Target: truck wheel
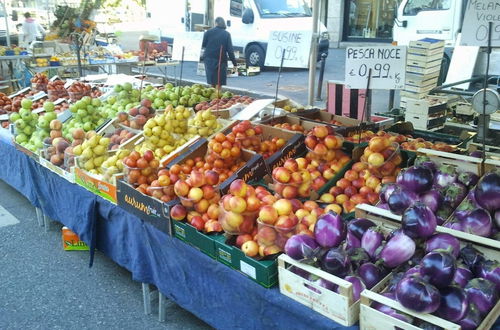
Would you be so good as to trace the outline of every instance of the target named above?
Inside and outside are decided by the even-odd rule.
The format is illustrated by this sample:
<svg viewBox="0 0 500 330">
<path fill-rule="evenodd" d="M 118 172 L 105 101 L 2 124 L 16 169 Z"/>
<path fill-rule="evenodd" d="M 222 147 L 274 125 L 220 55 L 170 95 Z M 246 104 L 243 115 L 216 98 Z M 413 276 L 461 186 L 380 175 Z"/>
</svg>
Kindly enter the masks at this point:
<svg viewBox="0 0 500 330">
<path fill-rule="evenodd" d="M 263 49 L 260 46 L 256 45 L 252 45 L 247 48 L 245 53 L 246 57 L 246 62 L 248 66 L 253 66 L 264 67 L 265 54 Z"/>
</svg>

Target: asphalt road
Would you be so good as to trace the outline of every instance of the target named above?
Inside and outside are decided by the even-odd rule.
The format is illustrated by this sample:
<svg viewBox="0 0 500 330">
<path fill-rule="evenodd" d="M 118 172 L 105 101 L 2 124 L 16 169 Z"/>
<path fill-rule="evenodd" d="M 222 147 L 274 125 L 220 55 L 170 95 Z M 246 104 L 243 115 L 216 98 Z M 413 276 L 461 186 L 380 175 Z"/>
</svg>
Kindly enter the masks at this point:
<svg viewBox="0 0 500 330">
<path fill-rule="evenodd" d="M 227 83 L 227 87 L 243 89 L 260 93 L 265 97 L 274 97 L 278 78 L 278 68 L 267 68 L 256 76 L 250 76 L 228 77 Z M 284 69 L 281 74 L 278 93 L 282 96 L 294 100 L 300 104 L 304 105 L 308 104 L 308 69 Z M 316 101 L 317 90 L 320 67 L 319 63 L 317 66 L 315 97 L 314 105 L 322 108 L 326 108 L 327 88 L 327 82 L 330 80 L 342 82 L 344 80 L 345 64 L 345 49 L 329 49 L 329 55 L 326 60 L 322 92 L 322 101 Z M 372 113 L 377 112 L 385 112 L 389 110 L 389 91 L 375 90 L 372 95 Z M 206 83 L 205 77 L 197 74 L 197 62 L 185 62 L 182 71 L 182 79 L 197 82 Z M 180 79 L 180 67 L 175 68 L 169 67 L 166 72 L 169 79 Z M 158 68 L 148 67 L 147 72 L 164 75 L 166 71 L 161 72 Z"/>
<path fill-rule="evenodd" d="M 61 224 L 53 222 L 50 231 L 46 233 L 43 227 L 38 227 L 35 210 L 25 198 L 4 182 L 0 180 L 0 329 L 134 329 L 211 329 L 205 323 L 172 302 L 167 303 L 167 321 L 163 323 L 158 322 L 158 303 L 153 304 L 153 315 L 145 315 L 143 309 L 141 284 L 132 280 L 130 273 L 99 252 L 96 252 L 93 268 L 88 268 L 89 253 L 85 251 L 64 251 L 61 242 Z"/>
</svg>

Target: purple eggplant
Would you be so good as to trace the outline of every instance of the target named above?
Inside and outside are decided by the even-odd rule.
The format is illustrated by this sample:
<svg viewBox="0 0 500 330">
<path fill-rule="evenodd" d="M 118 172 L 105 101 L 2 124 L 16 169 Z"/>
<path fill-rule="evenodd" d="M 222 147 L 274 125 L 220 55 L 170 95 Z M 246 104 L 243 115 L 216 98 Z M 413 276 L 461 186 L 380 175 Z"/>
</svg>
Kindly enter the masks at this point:
<svg viewBox="0 0 500 330">
<path fill-rule="evenodd" d="M 417 275 L 421 276 L 422 275 L 420 271 L 421 269 L 422 268 L 418 265 L 408 269 L 404 274 L 405 278 L 406 277 L 413 275 Z"/>
<path fill-rule="evenodd" d="M 415 193 L 403 187 L 398 187 L 390 196 L 388 200 L 388 204 L 390 209 L 393 213 L 401 215 L 407 208 L 411 206 L 418 201 L 418 195 Z"/>
<path fill-rule="evenodd" d="M 462 319 L 466 315 L 468 310 L 469 304 L 468 298 L 466 292 L 462 288 L 455 286 L 450 286 L 440 290 L 441 298 L 441 302 L 439 307 L 436 312 L 436 315 L 447 320 L 452 322 L 456 322 Z"/>
<path fill-rule="evenodd" d="M 360 298 L 361 293 L 366 287 L 362 280 L 357 276 L 347 276 L 343 279 L 352 283 L 353 301 L 358 301 Z"/>
<path fill-rule="evenodd" d="M 396 298 L 403 306 L 413 311 L 424 313 L 433 313 L 438 309 L 440 302 L 440 294 L 437 288 L 425 281 L 419 276 L 410 276 L 402 279 L 397 286 L 396 291 Z"/>
<path fill-rule="evenodd" d="M 492 225 L 493 225 L 490 213 L 483 208 L 479 208 L 474 210 L 467 213 L 465 217 L 461 221 L 462 231 L 476 235 L 480 236 L 487 237 L 491 236 L 492 232 Z"/>
<path fill-rule="evenodd" d="M 387 203 L 388 200 L 390 196 L 399 186 L 398 184 L 394 183 L 386 183 L 388 184 L 384 184 L 381 189 L 379 195 L 381 204 L 382 203 Z"/>
<path fill-rule="evenodd" d="M 381 209 L 388 210 L 390 211 L 389 205 L 386 203 L 380 203 L 375 206 Z"/>
<path fill-rule="evenodd" d="M 370 257 L 366 251 L 362 248 L 352 248 L 346 250 L 348 255 L 351 262 L 352 268 L 354 271 L 358 269 L 361 265 L 365 263 L 370 262 Z"/>
<path fill-rule="evenodd" d="M 313 258 L 317 253 L 320 249 L 320 247 L 313 237 L 303 234 L 298 234 L 300 235 L 295 235 L 288 239 L 285 245 L 284 249 L 286 254 L 295 260 L 299 260 Z"/>
<path fill-rule="evenodd" d="M 485 260 L 484 256 L 481 252 L 476 249 L 470 243 L 463 247 L 460 251 L 460 257 L 461 259 L 468 268 L 477 276 L 478 274 L 475 273 L 475 270 L 480 268 L 479 267 Z"/>
<path fill-rule="evenodd" d="M 420 264 L 422 276 L 431 284 L 439 288 L 443 288 L 451 284 L 455 274 L 456 268 L 456 261 L 452 254 L 445 251 L 436 250 L 429 253 L 422 259 Z"/>
<path fill-rule="evenodd" d="M 465 265 L 459 264 L 456 269 L 453 279 L 452 283 L 456 284 L 457 285 L 462 288 L 464 288 L 467 284 L 474 276 L 473 274 Z"/>
<path fill-rule="evenodd" d="M 326 271 L 334 275 L 342 278 L 348 275 L 351 271 L 351 264 L 350 259 L 347 253 L 341 248 L 332 248 L 326 252 L 323 256 L 321 260 L 321 268 Z"/>
<path fill-rule="evenodd" d="M 405 234 L 413 238 L 426 238 L 431 236 L 434 232 L 437 226 L 437 221 L 435 216 L 433 212 L 424 204 L 419 201 L 412 206 L 407 209 L 404 213 L 402 217 L 402 227 Z"/>
<path fill-rule="evenodd" d="M 475 189 L 475 198 L 478 204 L 482 207 L 491 212 L 495 212 L 496 210 L 500 209 L 500 175 L 495 172 L 490 172 L 482 177 L 479 181 Z"/>
<path fill-rule="evenodd" d="M 473 330 L 477 329 L 482 322 L 482 318 L 480 313 L 479 310 L 475 304 L 471 303 L 469 306 L 468 311 L 464 318 L 463 318 L 456 324 L 459 324 L 462 330 Z"/>
<path fill-rule="evenodd" d="M 363 281 L 368 289 L 370 289 L 375 285 L 382 280 L 384 273 L 382 269 L 378 266 L 372 263 L 369 262 L 364 264 L 359 267 L 357 272 L 359 276 Z"/>
<path fill-rule="evenodd" d="M 451 215 L 454 210 L 449 204 L 443 202 L 438 209 L 436 213 L 436 217 L 441 217 L 442 219 L 446 219 Z"/>
<path fill-rule="evenodd" d="M 368 228 L 376 226 L 372 221 L 364 218 L 356 218 L 358 219 L 354 219 L 349 222 L 347 228 L 348 232 L 350 232 L 361 241 L 363 235 Z"/>
<path fill-rule="evenodd" d="M 445 233 L 439 233 L 432 236 L 426 240 L 425 245 L 425 251 L 428 253 L 438 249 L 449 250 L 456 259 L 459 256 L 460 250 L 460 244 L 459 240 L 455 237 L 449 234 Z"/>
<path fill-rule="evenodd" d="M 446 187 L 445 189 L 444 198 L 444 202 L 451 206 L 451 208 L 455 209 L 466 196 L 468 192 L 466 186 L 461 183 L 457 182 L 454 182 Z"/>
<path fill-rule="evenodd" d="M 446 220 L 447 219 L 445 219 L 442 217 L 438 215 L 436 215 L 436 221 L 438 226 L 440 226 L 444 224 Z"/>
<path fill-rule="evenodd" d="M 436 213 L 437 211 L 440 207 L 443 202 L 443 197 L 439 191 L 435 190 L 431 190 L 429 191 L 424 193 L 420 195 L 419 200 L 431 209 L 433 213 Z"/>
<path fill-rule="evenodd" d="M 426 156 L 420 156 L 416 158 L 414 164 L 417 166 L 423 167 L 428 169 L 432 171 L 433 173 L 436 172 L 437 168 L 436 164 L 428 157 Z"/>
<path fill-rule="evenodd" d="M 460 231 L 464 231 L 462 230 L 463 228 L 461 222 L 457 221 L 451 221 L 444 223 L 443 226 L 448 228 Z"/>
<path fill-rule="evenodd" d="M 414 254 L 406 264 L 408 267 L 409 268 L 419 265 L 423 257 L 427 254 L 422 248 L 418 247 L 417 247 Z"/>
<path fill-rule="evenodd" d="M 390 268 L 394 268 L 402 264 L 407 261 L 412 257 L 415 252 L 416 248 L 415 242 L 408 236 L 403 233 L 404 232 L 399 232 L 392 237 L 386 244 L 381 251 L 379 257 L 383 262 L 384 266 Z"/>
<path fill-rule="evenodd" d="M 361 248 L 361 242 L 352 232 L 348 230 L 347 232 L 346 239 L 346 249 Z"/>
<path fill-rule="evenodd" d="M 434 185 L 438 186 L 440 188 L 444 188 L 453 183 L 456 182 L 457 178 L 456 172 L 454 167 L 450 165 L 443 165 L 439 167 L 434 176 Z"/>
<path fill-rule="evenodd" d="M 481 315 L 484 316 L 491 310 L 496 303 L 498 299 L 498 292 L 494 283 L 486 279 L 480 278 L 474 278 L 466 285 L 465 290 L 469 298 L 470 302 L 476 305 Z"/>
<path fill-rule="evenodd" d="M 291 266 L 288 270 L 297 275 L 306 279 L 308 279 L 311 275 L 310 273 L 301 268 L 299 268 L 295 266 Z"/>
<path fill-rule="evenodd" d="M 484 154 L 483 156 L 483 152 L 476 150 L 477 151 L 472 151 L 469 155 L 470 157 L 479 158 L 483 158 Z"/>
<path fill-rule="evenodd" d="M 314 227 L 314 236 L 317 243 L 321 246 L 325 248 L 329 248 L 338 247 L 344 240 L 346 236 L 346 227 L 344 222 L 340 216 L 332 212 L 327 212 L 329 213 L 324 214 L 319 218 Z"/>
<path fill-rule="evenodd" d="M 409 190 L 418 194 L 423 193 L 427 191 L 432 188 L 433 182 L 433 174 L 431 170 L 427 168 L 419 166 L 412 166 L 399 173 L 397 179 L 397 183 L 401 185 L 405 188 Z"/>
<path fill-rule="evenodd" d="M 315 284 L 319 286 L 327 289 L 331 291 L 336 292 L 338 286 L 335 284 L 320 277 L 313 274 L 311 274 L 308 279 L 310 281 Z M 318 293 L 322 293 L 317 291 L 314 287 L 309 288 L 311 289 L 315 289 L 313 291 L 317 292 Z"/>
<path fill-rule="evenodd" d="M 478 175 L 475 174 L 471 172 L 460 172 L 458 176 L 458 181 L 464 185 L 469 189 L 470 189 L 476 185 L 479 179 Z"/>
<path fill-rule="evenodd" d="M 400 313 L 388 306 L 375 301 L 371 304 L 371 307 L 378 311 L 393 317 L 400 320 L 411 324 L 414 320 L 409 315 Z M 381 295 L 393 300 L 396 300 L 395 294 L 391 292 L 383 292 L 385 293 L 381 293 Z"/>
<path fill-rule="evenodd" d="M 392 277 L 388 282 L 386 290 L 389 292 L 394 293 L 400 281 L 405 277 L 405 273 L 403 272 L 399 272 L 397 273 L 393 273 Z"/>
<path fill-rule="evenodd" d="M 486 279 L 494 283 L 496 287 L 496 290 L 500 292 L 500 262 L 499 262 L 495 260 L 487 260 L 482 263 L 476 266 L 476 272 L 479 278 L 480 277 Z"/>
<path fill-rule="evenodd" d="M 414 325 L 423 330 L 443 330 L 443 328 L 439 326 L 435 325 L 425 321 L 417 319 L 414 323 Z M 401 329 L 396 329 L 399 330 Z"/>
<path fill-rule="evenodd" d="M 368 254 L 371 258 L 374 258 L 375 254 L 375 252 L 379 246 L 381 246 L 382 243 L 384 239 L 384 236 L 380 229 L 381 228 L 376 228 L 372 227 L 368 229 L 367 229 L 363 236 L 361 240 L 361 246 Z"/>
</svg>

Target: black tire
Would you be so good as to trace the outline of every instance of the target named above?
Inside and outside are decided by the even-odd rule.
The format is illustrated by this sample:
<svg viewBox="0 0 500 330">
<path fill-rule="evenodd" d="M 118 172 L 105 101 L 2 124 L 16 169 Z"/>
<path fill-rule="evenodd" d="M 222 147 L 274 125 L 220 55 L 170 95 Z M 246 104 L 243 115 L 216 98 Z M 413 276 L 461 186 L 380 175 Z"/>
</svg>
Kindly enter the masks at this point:
<svg viewBox="0 0 500 330">
<path fill-rule="evenodd" d="M 255 45 L 251 45 L 245 50 L 245 54 L 246 62 L 247 66 L 257 66 L 263 68 L 265 59 L 265 53 L 261 46 Z"/>
</svg>

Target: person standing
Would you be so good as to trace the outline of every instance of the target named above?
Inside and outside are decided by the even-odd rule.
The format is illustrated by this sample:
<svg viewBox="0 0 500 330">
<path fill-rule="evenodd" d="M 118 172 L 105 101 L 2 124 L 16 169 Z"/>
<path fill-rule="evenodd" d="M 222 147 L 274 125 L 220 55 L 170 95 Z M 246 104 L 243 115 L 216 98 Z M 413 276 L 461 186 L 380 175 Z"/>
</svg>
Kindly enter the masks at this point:
<svg viewBox="0 0 500 330">
<path fill-rule="evenodd" d="M 222 85 L 226 85 L 227 77 L 227 66 L 228 56 L 236 69 L 237 64 L 235 57 L 230 33 L 226 31 L 226 27 L 225 20 L 221 17 L 217 17 L 215 20 L 215 27 L 205 32 L 203 37 L 202 46 L 204 49 L 204 61 L 207 83 L 214 87 L 218 87 Z M 220 67 L 219 64 L 219 57 L 220 59 Z"/>
<path fill-rule="evenodd" d="M 27 12 L 24 14 L 25 20 L 22 24 L 23 32 L 23 40 L 25 44 L 30 45 L 34 41 L 38 39 L 43 39 L 43 38 L 46 33 L 46 32 L 42 26 L 36 21 L 32 18 L 30 13 Z"/>
</svg>

